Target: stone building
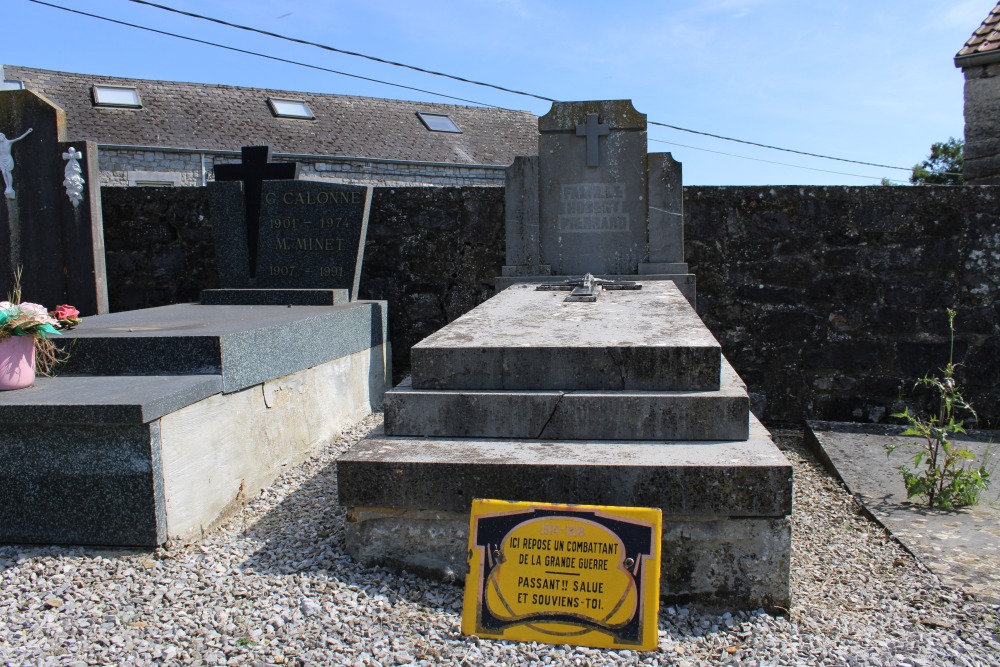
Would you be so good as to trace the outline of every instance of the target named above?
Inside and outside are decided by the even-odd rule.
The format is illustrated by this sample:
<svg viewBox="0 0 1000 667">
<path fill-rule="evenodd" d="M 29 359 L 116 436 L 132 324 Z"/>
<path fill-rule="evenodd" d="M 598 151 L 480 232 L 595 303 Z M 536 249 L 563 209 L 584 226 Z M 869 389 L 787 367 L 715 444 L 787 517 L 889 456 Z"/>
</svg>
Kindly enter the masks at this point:
<svg viewBox="0 0 1000 667">
<path fill-rule="evenodd" d="M 34 90 L 64 110 L 69 137 L 94 141 L 99 145 L 102 186 L 162 185 L 167 186 L 199 186 L 212 179 L 213 164 L 239 162 L 242 145 L 270 145 L 274 161 L 299 161 L 303 178 L 381 185 L 503 185 L 505 168 L 518 156 L 537 151 L 537 117 L 524 111 L 206 84 L 133 79 L 61 72 L 9 65 L 0 67 L 1 88 Z"/>
<path fill-rule="evenodd" d="M 1000 3 L 998 3 L 957 54 L 955 58 L 955 65 L 963 70 L 965 78 L 964 108 L 965 124 L 964 179 L 966 184 L 975 185 L 1000 184 Z"/>
</svg>

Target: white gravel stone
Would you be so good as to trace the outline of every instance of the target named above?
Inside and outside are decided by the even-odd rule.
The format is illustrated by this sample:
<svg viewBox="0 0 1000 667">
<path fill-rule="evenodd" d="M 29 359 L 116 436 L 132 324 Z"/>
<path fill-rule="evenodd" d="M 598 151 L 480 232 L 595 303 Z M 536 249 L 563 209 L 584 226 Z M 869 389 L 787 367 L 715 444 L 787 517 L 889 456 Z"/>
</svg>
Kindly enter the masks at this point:
<svg viewBox="0 0 1000 667">
<path fill-rule="evenodd" d="M 278 480 L 199 545 L 170 546 L 153 552 L 33 546 L 0 546 L 0 665 L 186 664 L 223 665 L 356 665 L 360 667 L 403 665 L 691 665 L 936 665 L 1000 666 L 1000 611 L 945 587 L 860 512 L 854 500 L 800 447 L 798 434 L 779 434 L 778 441 L 795 467 L 791 609 L 785 617 L 756 611 L 707 610 L 688 605 L 662 605 L 659 622 L 659 649 L 651 653 L 485 640 L 461 635 L 461 587 L 356 564 L 343 548 L 344 509 L 337 506 L 335 458 L 380 421 L 373 415 Z"/>
</svg>

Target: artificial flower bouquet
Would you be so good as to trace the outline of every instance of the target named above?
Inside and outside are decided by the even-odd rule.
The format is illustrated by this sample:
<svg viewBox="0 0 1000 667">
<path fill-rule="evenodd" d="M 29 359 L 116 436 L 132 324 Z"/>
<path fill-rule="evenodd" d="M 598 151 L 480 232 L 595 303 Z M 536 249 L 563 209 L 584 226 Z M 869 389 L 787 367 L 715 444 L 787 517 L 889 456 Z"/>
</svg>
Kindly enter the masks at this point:
<svg viewBox="0 0 1000 667">
<path fill-rule="evenodd" d="M 78 325 L 82 320 L 79 316 L 79 312 L 75 307 L 68 305 L 58 305 L 54 311 L 48 311 L 41 305 L 29 302 L 15 303 L 8 301 L 0 301 L 0 340 L 13 336 L 33 336 L 37 339 L 44 339 L 51 335 L 61 335 L 60 329 L 70 329 Z"/>
<path fill-rule="evenodd" d="M 17 274 L 13 294 L 5 301 L 0 301 L 0 389 L 22 388 L 33 383 L 35 370 L 44 375 L 50 375 L 57 364 L 66 358 L 66 353 L 55 346 L 49 338 L 54 335 L 61 335 L 61 331 L 71 329 L 82 321 L 76 308 L 69 305 L 59 305 L 52 312 L 39 304 L 21 301 L 21 290 Z"/>
</svg>

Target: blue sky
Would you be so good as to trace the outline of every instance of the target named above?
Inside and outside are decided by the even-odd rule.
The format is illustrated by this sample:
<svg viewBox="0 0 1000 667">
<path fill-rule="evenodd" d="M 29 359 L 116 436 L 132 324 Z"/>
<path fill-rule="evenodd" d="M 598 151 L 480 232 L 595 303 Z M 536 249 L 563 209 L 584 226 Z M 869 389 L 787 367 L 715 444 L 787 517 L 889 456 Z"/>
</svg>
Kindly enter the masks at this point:
<svg viewBox="0 0 1000 667">
<path fill-rule="evenodd" d="M 993 7 L 996 0 L 744 0 L 662 1 L 446 0 L 157 0 L 160 4 L 308 40 L 562 100 L 630 98 L 652 120 L 690 129 L 809 152 L 907 168 L 927 157 L 931 143 L 963 135 L 963 78 L 952 58 Z M 112 24 L 22 0 L 5 0 L 5 23 L 0 48 L 0 62 L 74 72 L 446 102 L 442 98 L 232 52 Z M 494 105 L 546 113 L 547 102 L 460 83 L 233 29 L 121 0 L 45 0 L 63 6 L 223 44 Z M 650 128 L 650 151 L 669 151 L 684 164 L 684 181 L 690 185 L 875 185 L 883 177 L 906 181 L 908 172 L 819 159 L 758 148 L 665 128 Z"/>
</svg>

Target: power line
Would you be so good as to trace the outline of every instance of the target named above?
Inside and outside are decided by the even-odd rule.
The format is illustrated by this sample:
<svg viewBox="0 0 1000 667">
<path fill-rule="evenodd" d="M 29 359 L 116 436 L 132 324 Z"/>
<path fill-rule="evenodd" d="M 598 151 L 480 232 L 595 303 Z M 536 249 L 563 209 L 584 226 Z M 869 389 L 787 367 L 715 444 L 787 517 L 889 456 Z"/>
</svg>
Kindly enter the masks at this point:
<svg viewBox="0 0 1000 667">
<path fill-rule="evenodd" d="M 529 97 L 548 102 L 558 102 L 555 99 L 474 80 L 450 74 L 427 69 L 378 57 L 305 40 L 230 22 L 220 19 L 181 10 L 145 0 L 128 0 L 131 2 L 152 7 L 197 19 L 213 22 L 218 24 L 322 49 L 397 67 L 408 69 L 422 73 L 446 78 L 461 82 L 490 88 L 504 92 Z"/>
<path fill-rule="evenodd" d="M 331 69 L 319 66 L 252 51 L 186 36 L 102 16 L 45 2 L 41 0 L 28 0 L 34 3 L 89 17 L 150 32 L 169 36 L 188 41 L 220 48 L 235 52 L 251 55 L 271 60 L 300 66 L 330 73 L 418 92 L 486 107 L 504 109 L 494 105 L 413 87 Z"/>
<path fill-rule="evenodd" d="M 440 77 L 552 103 L 559 101 L 549 97 L 454 75 L 360 53 L 231 22 L 221 19 L 181 10 L 146 0 L 128 0 L 134 3 L 152 7 L 185 16 L 276 38 L 325 50 Z M 812 157 L 881 168 L 911 172 L 912 168 L 895 166 L 837 157 L 792 149 L 695 130 L 649 120 L 649 124 L 685 132 L 772 150 L 787 152 Z"/>
<path fill-rule="evenodd" d="M 691 130 L 668 124 L 648 120 L 648 124 L 729 141 L 768 149 L 777 150 L 812 157 L 834 160 L 861 165 L 905 171 L 909 172 L 912 168 L 906 168 L 850 159 L 827 156 L 820 154 L 779 147 L 771 145 L 733 138 L 701 131 Z"/>
<path fill-rule="evenodd" d="M 748 160 L 762 162 L 784 166 L 821 172 L 877 180 L 881 180 L 881 178 L 876 176 L 871 176 L 835 171 L 763 159 L 729 153 L 653 138 L 648 138 L 649 141 L 682 147 L 700 151 Z M 905 182 L 892 179 L 884 179 L 894 183 L 903 183 Z"/>
<path fill-rule="evenodd" d="M 344 76 L 476 105 L 510 111 L 504 107 L 341 71 L 186 36 L 61 6 L 39 0 L 28 0 L 34 3 L 100 20 L 231 51 Z M 454 80 L 549 102 L 558 102 L 551 98 L 422 68 L 266 31 L 176 9 L 144 0 L 128 0 L 136 3 L 191 17 L 314 47 Z M 648 124 L 670 129 L 753 146 L 818 158 L 889 169 L 911 171 L 907 168 L 849 159 L 790 149 L 686 128 L 650 120 Z M 879 178 L 815 168 L 743 156 L 659 140 L 652 140 L 702 151 L 796 168 L 857 177 L 874 179 Z"/>
</svg>

